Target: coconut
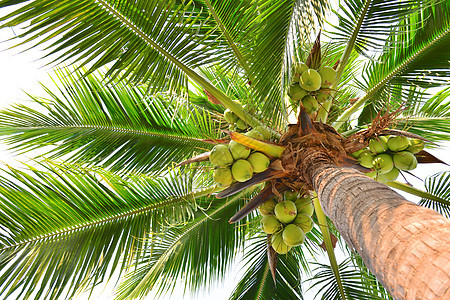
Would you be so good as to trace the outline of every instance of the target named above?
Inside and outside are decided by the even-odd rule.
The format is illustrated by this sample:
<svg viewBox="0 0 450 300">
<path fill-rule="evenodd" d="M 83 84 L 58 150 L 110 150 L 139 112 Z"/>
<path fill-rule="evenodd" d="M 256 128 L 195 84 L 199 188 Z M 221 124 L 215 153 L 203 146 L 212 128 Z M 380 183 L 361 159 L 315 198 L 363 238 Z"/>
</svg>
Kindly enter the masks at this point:
<svg viewBox="0 0 450 300">
<path fill-rule="evenodd" d="M 299 198 L 300 194 L 297 192 L 293 190 L 289 190 L 284 192 L 284 200 L 288 200 L 294 202 L 295 204 L 295 201 Z"/>
<path fill-rule="evenodd" d="M 275 207 L 277 203 L 274 199 L 270 199 L 266 201 L 261 205 L 260 205 L 258 209 L 259 209 L 260 214 L 264 216 L 265 215 L 274 214 L 274 207 Z"/>
<path fill-rule="evenodd" d="M 407 151 L 397 152 L 393 157 L 393 160 L 394 164 L 398 169 L 403 170 L 412 170 L 416 168 L 418 163 L 416 157 L 411 152 Z"/>
<path fill-rule="evenodd" d="M 365 173 L 365 175 L 371 178 L 376 180 L 378 177 L 378 172 L 376 171 L 370 171 L 372 172 Z"/>
<path fill-rule="evenodd" d="M 364 150 L 359 154 L 358 158 L 358 162 L 364 167 L 368 168 L 372 168 L 373 166 L 373 160 L 374 156 L 372 152 L 368 150 Z"/>
<path fill-rule="evenodd" d="M 304 97 L 308 94 L 308 92 L 301 88 L 299 84 L 293 84 L 289 87 L 288 94 L 289 96 L 292 100 L 297 101 L 301 100 Z"/>
<path fill-rule="evenodd" d="M 212 165 L 220 167 L 227 166 L 233 163 L 233 158 L 231 153 L 226 145 L 219 144 L 215 146 L 214 146 L 210 154 L 210 155 L 209 159 Z"/>
<path fill-rule="evenodd" d="M 322 103 L 326 101 L 330 96 L 330 95 L 329 91 L 319 90 L 315 96 L 316 100 L 320 103 Z"/>
<path fill-rule="evenodd" d="M 276 217 L 272 215 L 265 215 L 261 220 L 261 227 L 264 232 L 268 234 L 273 234 L 278 232 L 282 230 L 282 225 Z"/>
<path fill-rule="evenodd" d="M 384 174 L 387 173 L 392 170 L 393 166 L 394 166 L 392 157 L 388 154 L 384 153 L 378 155 L 374 157 L 373 162 L 373 166 L 376 171 L 380 174 Z"/>
<path fill-rule="evenodd" d="M 328 88 L 332 86 L 336 81 L 337 72 L 331 67 L 327 66 L 326 66 L 319 70 L 319 73 L 322 79 L 321 88 Z"/>
<path fill-rule="evenodd" d="M 313 227 L 313 221 L 309 214 L 303 213 L 298 213 L 296 217 L 292 223 L 298 226 L 302 229 L 305 234 L 309 232 L 310 232 Z"/>
<path fill-rule="evenodd" d="M 313 215 L 314 211 L 314 206 L 311 202 L 311 199 L 310 202 L 306 204 L 302 204 L 301 207 L 300 205 L 296 205 L 296 207 L 300 207 L 297 210 L 297 213 L 305 213 L 311 216 Z"/>
<path fill-rule="evenodd" d="M 251 164 L 248 161 L 243 159 L 240 159 L 235 162 L 234 163 L 231 168 L 232 174 L 235 180 L 240 182 L 244 182 L 248 180 L 252 177 L 253 173 L 253 168 Z"/>
<path fill-rule="evenodd" d="M 351 152 L 351 156 L 355 157 L 353 158 L 358 158 L 361 153 L 367 149 L 362 149 L 357 151 L 356 151 L 352 153 Z"/>
<path fill-rule="evenodd" d="M 302 88 L 307 91 L 315 91 L 320 89 L 322 81 L 320 74 L 315 70 L 313 69 L 308 69 L 307 71 L 303 72 L 301 76 L 300 77 L 299 83 Z"/>
<path fill-rule="evenodd" d="M 384 174 L 380 174 L 379 177 L 383 179 L 383 181 L 387 182 L 396 180 L 399 174 L 399 170 L 395 167 L 393 167 L 392 170 Z"/>
<path fill-rule="evenodd" d="M 266 170 L 270 164 L 270 160 L 267 156 L 262 153 L 258 152 L 255 152 L 250 155 L 247 159 L 251 164 L 253 168 L 254 173 L 258 173 L 262 172 Z"/>
<path fill-rule="evenodd" d="M 225 167 L 223 168 L 216 168 L 214 171 L 213 176 L 213 180 L 220 186 L 229 186 L 233 182 L 233 178 L 231 170 L 229 167 Z"/>
<path fill-rule="evenodd" d="M 263 140 L 263 135 L 258 131 L 254 129 L 251 130 L 244 134 L 245 135 L 249 137 L 261 140 Z"/>
<path fill-rule="evenodd" d="M 392 136 L 388 138 L 387 145 L 388 149 L 394 152 L 405 150 L 409 145 L 409 142 L 407 137 L 401 136 Z"/>
<path fill-rule="evenodd" d="M 292 246 L 287 245 L 283 240 L 282 234 L 280 233 L 272 235 L 271 240 L 271 245 L 274 250 L 279 254 L 285 254 L 291 250 Z"/>
<path fill-rule="evenodd" d="M 227 108 L 224 113 L 224 119 L 229 123 L 235 123 L 239 118 L 238 116 L 229 109 Z"/>
<path fill-rule="evenodd" d="M 248 128 L 248 126 L 246 122 L 239 118 L 236 122 L 237 123 L 235 123 L 238 129 L 243 130 L 244 130 Z"/>
<path fill-rule="evenodd" d="M 264 140 L 269 140 L 271 135 L 270 131 L 265 127 L 260 125 L 254 128 L 254 130 L 256 130 L 262 134 Z"/>
<path fill-rule="evenodd" d="M 283 240 L 286 245 L 291 246 L 297 246 L 303 243 L 305 239 L 305 234 L 302 229 L 298 226 L 294 224 L 288 224 L 284 229 L 282 233 Z"/>
<path fill-rule="evenodd" d="M 415 154 L 423 150 L 425 146 L 425 142 L 419 139 L 412 139 L 410 140 L 409 141 L 409 145 L 406 149 L 406 151 L 408 151 L 414 154 Z"/>
<path fill-rule="evenodd" d="M 310 114 L 318 110 L 319 106 L 318 102 L 317 101 L 314 97 L 307 95 L 309 96 L 305 96 L 301 101 L 303 106 L 308 114 Z"/>
<path fill-rule="evenodd" d="M 387 144 L 387 138 L 384 136 L 381 136 L 374 138 L 369 141 L 369 148 L 373 153 L 378 154 L 385 152 L 387 149 L 388 151 Z"/>
<path fill-rule="evenodd" d="M 297 209 L 295 204 L 291 201 L 284 201 L 277 203 L 277 204 L 274 209 L 275 217 L 276 215 L 277 219 L 286 224 L 292 222 L 295 218 L 297 214 Z"/>
<path fill-rule="evenodd" d="M 251 149 L 235 141 L 230 141 L 229 145 L 229 149 L 233 158 L 236 160 L 241 159 L 248 159 L 246 158 L 250 155 Z"/>
<path fill-rule="evenodd" d="M 301 62 L 295 66 L 295 67 L 293 79 L 294 82 L 298 82 L 302 73 L 308 70 L 309 69 L 307 65 L 305 63 Z"/>
</svg>

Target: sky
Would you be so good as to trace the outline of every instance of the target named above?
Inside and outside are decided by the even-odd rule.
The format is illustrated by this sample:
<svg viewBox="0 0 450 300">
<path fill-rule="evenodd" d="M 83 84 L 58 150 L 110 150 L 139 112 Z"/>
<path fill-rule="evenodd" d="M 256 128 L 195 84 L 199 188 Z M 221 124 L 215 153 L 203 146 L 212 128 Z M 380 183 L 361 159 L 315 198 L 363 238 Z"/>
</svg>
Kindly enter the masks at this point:
<svg viewBox="0 0 450 300">
<path fill-rule="evenodd" d="M 5 42 L 0 44 L 0 108 L 4 109 L 13 103 L 27 101 L 28 97 L 25 92 L 35 95 L 45 95 L 39 84 L 41 82 L 48 85 L 52 84 L 49 76 L 52 72 L 51 68 L 45 65 L 47 61 L 39 59 L 43 56 L 43 51 L 39 46 L 23 53 L 18 53 L 20 49 L 13 49 L 7 50 L 11 43 Z M 163 300 L 176 299 L 196 300 L 209 299 L 219 300 L 228 299 L 229 295 L 243 273 L 241 269 L 242 265 L 233 265 L 228 274 L 223 281 L 219 282 L 216 288 L 202 294 L 194 295 L 183 295 L 183 288 L 177 288 L 171 296 L 162 297 Z M 417 174 L 422 178 L 440 171 L 446 171 L 450 170 L 449 166 L 433 164 L 434 165 L 420 165 L 413 173 Z M 112 286 L 115 281 L 114 279 L 103 289 L 97 290 L 92 299 L 113 299 Z M 0 143 L 1 161 L 9 163 L 16 159 L 14 155 L 9 152 L 4 144 Z M 435 150 L 430 150 L 433 154 L 449 162 L 448 155 L 449 144 L 447 143 L 443 148 Z M 12 29 L 0 29 L 0 41 L 4 41 L 12 37 L 18 32 L 17 28 L 15 33 Z M 419 179 L 408 176 L 408 180 L 418 188 L 423 188 L 423 184 Z M 406 198 L 415 201 L 419 199 L 406 194 Z M 87 295 L 81 295 L 76 299 L 81 300 L 87 299 Z M 147 299 L 153 299 L 155 294 L 150 294 Z"/>
</svg>

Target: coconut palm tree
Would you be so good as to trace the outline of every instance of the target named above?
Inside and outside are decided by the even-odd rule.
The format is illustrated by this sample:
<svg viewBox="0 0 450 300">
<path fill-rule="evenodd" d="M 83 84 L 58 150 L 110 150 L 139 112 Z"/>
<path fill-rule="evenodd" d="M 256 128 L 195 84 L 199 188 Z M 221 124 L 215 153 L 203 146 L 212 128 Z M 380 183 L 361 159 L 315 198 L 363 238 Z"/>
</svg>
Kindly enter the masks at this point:
<svg viewBox="0 0 450 300">
<path fill-rule="evenodd" d="M 445 299 L 450 290 L 449 173 L 438 174 L 426 179 L 426 192 L 403 183 L 364 176 L 370 170 L 350 155 L 386 135 L 426 140 L 427 149 L 449 139 L 450 127 L 449 83 L 450 9 L 449 1 L 349 0 L 338 3 L 324 0 L 217 1 L 213 0 L 172 1 L 88 0 L 1 0 L 0 7 L 10 12 L 1 14 L 2 27 L 25 25 L 27 30 L 17 37 L 17 45 L 48 45 L 46 54 L 57 64 L 70 61 L 74 66 L 57 70 L 57 88 L 45 87 L 48 98 L 31 97 L 35 106 L 20 104 L 0 113 L 0 132 L 4 141 L 20 154 L 33 150 L 36 158 L 20 167 L 4 167 L 0 188 L 1 222 L 0 259 L 0 292 L 3 298 L 38 299 L 73 298 L 79 291 L 90 290 L 118 274 L 117 299 L 142 298 L 154 289 L 160 294 L 172 291 L 181 281 L 189 292 L 199 291 L 222 279 L 240 252 L 244 250 L 245 272 L 229 299 L 302 299 L 307 281 L 326 299 Z M 260 215 L 253 209 L 273 198 L 277 200 L 286 188 L 313 197 L 315 225 L 302 245 L 285 254 L 277 254 L 270 238 L 259 227 Z M 271 162 L 269 169 L 226 188 L 213 182 L 214 169 L 207 158 L 216 144 L 227 144 L 230 138 L 251 148 L 266 149 Z M 301 61 L 311 69 L 334 68 L 337 79 L 321 90 L 328 92 L 316 111 L 292 95 L 293 86 L 299 86 L 296 74 Z M 243 121 L 242 128 L 258 128 L 266 142 L 226 130 L 225 110 Z M 425 150 L 416 155 L 419 163 L 443 163 Z M 421 197 L 420 206 L 401 197 L 393 188 Z M 338 263 L 333 249 L 335 237 L 348 259 Z M 318 258 L 325 250 L 329 261 L 326 265 Z M 326 19 L 337 18 L 337 23 L 327 26 Z M 308 94 L 318 98 L 318 86 Z"/>
</svg>

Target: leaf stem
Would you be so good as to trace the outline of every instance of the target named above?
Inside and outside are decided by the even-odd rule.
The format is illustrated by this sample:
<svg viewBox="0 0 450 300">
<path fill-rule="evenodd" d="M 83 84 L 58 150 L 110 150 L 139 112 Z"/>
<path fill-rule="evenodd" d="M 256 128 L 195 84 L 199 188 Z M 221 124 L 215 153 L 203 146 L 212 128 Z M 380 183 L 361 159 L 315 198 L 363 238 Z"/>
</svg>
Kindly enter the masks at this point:
<svg viewBox="0 0 450 300">
<path fill-rule="evenodd" d="M 427 192 L 397 181 L 391 181 L 393 182 L 388 182 L 385 184 L 391 187 L 416 196 L 438 202 L 446 205 L 450 205 L 450 201 Z"/>
</svg>

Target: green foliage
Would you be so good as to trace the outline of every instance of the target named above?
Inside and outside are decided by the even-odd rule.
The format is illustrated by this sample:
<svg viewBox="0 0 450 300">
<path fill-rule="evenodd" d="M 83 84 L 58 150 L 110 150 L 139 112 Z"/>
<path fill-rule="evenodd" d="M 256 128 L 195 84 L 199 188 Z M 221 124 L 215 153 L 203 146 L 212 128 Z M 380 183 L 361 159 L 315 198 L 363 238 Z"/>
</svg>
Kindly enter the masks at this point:
<svg viewBox="0 0 450 300">
<path fill-rule="evenodd" d="M 425 187 L 428 192 L 439 197 L 450 200 L 450 172 L 442 172 L 438 173 L 426 178 L 425 183 Z M 419 203 L 419 204 L 437 211 L 448 218 L 450 217 L 450 205 L 443 203 L 431 200 L 424 198 L 422 198 Z"/>
</svg>

